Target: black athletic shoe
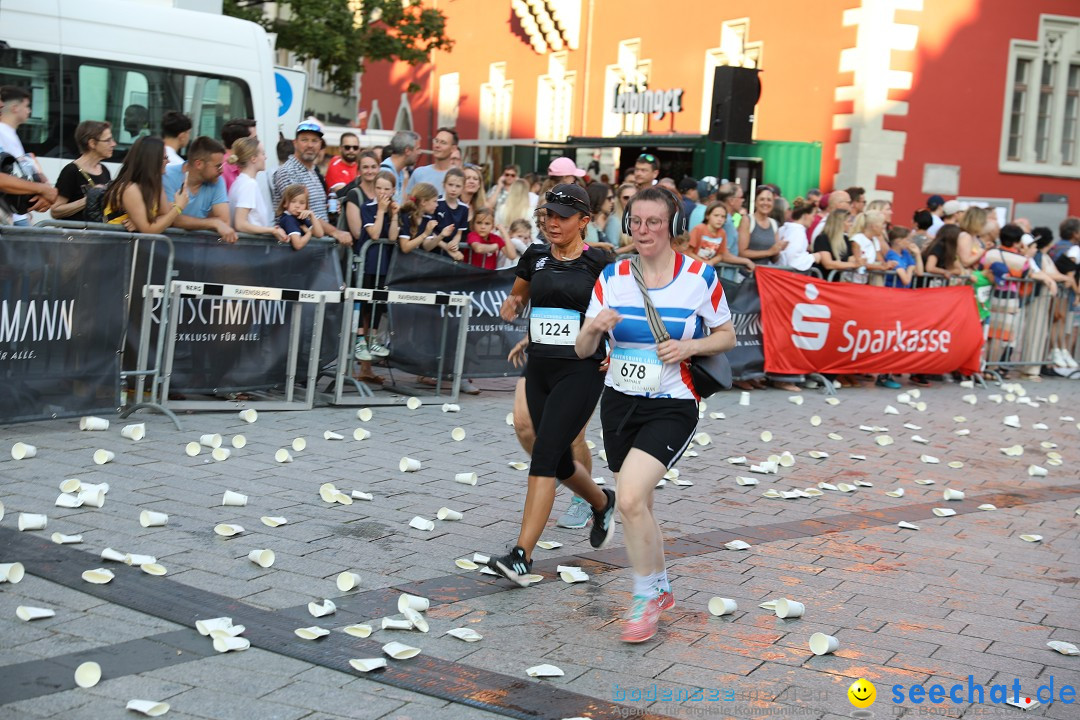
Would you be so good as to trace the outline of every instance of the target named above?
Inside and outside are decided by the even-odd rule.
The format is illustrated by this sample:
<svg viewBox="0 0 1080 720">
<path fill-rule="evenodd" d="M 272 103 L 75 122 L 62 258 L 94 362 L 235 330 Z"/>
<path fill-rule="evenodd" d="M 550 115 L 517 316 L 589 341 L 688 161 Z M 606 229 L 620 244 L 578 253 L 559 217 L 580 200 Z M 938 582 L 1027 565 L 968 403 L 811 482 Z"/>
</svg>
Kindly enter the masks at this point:
<svg viewBox="0 0 1080 720">
<path fill-rule="evenodd" d="M 515 546 L 507 555 L 490 560 L 488 566 L 500 575 L 523 587 L 527 586 L 528 582 L 523 577 L 529 574 L 531 569 L 531 561 L 527 560 L 524 550 L 519 546 Z"/>
<path fill-rule="evenodd" d="M 614 531 L 615 493 L 612 489 L 602 488 L 603 492 L 607 497 L 607 504 L 602 511 L 593 510 L 593 523 L 590 533 L 590 545 L 596 549 L 602 549 L 608 545 Z"/>
</svg>

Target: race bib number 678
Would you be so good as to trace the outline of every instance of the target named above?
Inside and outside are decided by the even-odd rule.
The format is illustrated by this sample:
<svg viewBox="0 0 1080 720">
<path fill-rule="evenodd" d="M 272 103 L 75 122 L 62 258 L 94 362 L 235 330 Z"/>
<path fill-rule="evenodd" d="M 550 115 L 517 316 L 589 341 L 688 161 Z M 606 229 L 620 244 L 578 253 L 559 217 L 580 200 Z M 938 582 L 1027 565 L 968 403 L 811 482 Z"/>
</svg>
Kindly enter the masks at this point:
<svg viewBox="0 0 1080 720">
<path fill-rule="evenodd" d="M 611 370 L 613 383 L 617 389 L 635 393 L 651 393 L 656 392 L 660 389 L 663 364 L 655 351 L 639 349 L 617 348 L 611 355 Z"/>
</svg>

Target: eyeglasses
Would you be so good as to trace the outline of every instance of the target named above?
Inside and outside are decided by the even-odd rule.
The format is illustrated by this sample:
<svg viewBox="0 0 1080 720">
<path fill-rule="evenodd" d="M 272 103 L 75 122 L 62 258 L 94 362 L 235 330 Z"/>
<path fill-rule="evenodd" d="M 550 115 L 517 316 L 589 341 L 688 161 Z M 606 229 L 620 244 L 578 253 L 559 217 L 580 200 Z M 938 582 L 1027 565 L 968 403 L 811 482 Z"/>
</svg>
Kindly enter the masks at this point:
<svg viewBox="0 0 1080 720">
<path fill-rule="evenodd" d="M 551 191 L 548 191 L 545 196 L 546 202 L 572 207 L 588 215 L 592 210 L 581 199 L 567 193 Z"/>
<path fill-rule="evenodd" d="M 654 155 L 646 153 L 642 153 L 644 154 L 639 155 L 638 162 L 656 163 L 658 161 Z"/>
<path fill-rule="evenodd" d="M 636 229 L 640 228 L 643 222 L 649 230 L 653 230 L 654 231 L 660 229 L 665 223 L 664 219 L 657 217 L 652 217 L 645 219 L 638 217 L 630 217 L 630 225 L 631 229 Z"/>
<path fill-rule="evenodd" d="M 361 146 L 357 145 L 344 145 L 340 147 L 343 150 L 359 150 Z"/>
<path fill-rule="evenodd" d="M 102 138 L 96 138 L 95 141 L 100 143 L 107 144 L 111 143 L 116 144 L 114 139 L 112 135 Z"/>
<path fill-rule="evenodd" d="M 620 197 L 621 202 L 626 203 L 630 201 L 632 199 L 633 195 L 626 195 Z"/>
</svg>

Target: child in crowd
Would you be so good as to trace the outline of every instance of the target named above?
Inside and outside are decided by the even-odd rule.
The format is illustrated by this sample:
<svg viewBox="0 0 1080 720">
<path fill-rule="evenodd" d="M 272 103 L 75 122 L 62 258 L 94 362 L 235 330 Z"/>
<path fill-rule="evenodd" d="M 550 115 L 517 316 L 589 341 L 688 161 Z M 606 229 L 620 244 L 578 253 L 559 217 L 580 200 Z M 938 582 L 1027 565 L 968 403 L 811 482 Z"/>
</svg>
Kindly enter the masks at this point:
<svg viewBox="0 0 1080 720">
<path fill-rule="evenodd" d="M 411 252 L 419 247 L 429 251 L 437 247 L 438 239 L 435 233 L 438 223 L 435 214 L 439 201 L 437 188 L 430 183 L 422 182 L 416 184 L 412 189 L 410 195 L 401 209 L 401 216 L 408 218 L 409 227 L 414 228 L 414 236 L 410 238 L 399 238 L 399 249 L 404 253 Z"/>
<path fill-rule="evenodd" d="M 722 263 L 741 265 L 752 271 L 755 267 L 752 260 L 740 257 L 729 252 L 726 234 L 724 229 L 728 216 L 727 206 L 720 202 L 713 202 L 706 208 L 704 222 L 691 229 L 687 250 L 687 254 L 712 266 Z"/>
<path fill-rule="evenodd" d="M 284 189 L 277 210 L 278 215 L 277 224 L 286 234 L 288 243 L 296 250 L 300 250 L 306 246 L 312 237 L 323 237 L 323 231 L 320 223 L 312 223 L 313 215 L 308 205 L 308 195 L 307 188 L 301 184 L 293 184 Z"/>
<path fill-rule="evenodd" d="M 470 251 L 469 260 L 472 265 L 489 270 L 494 270 L 498 268 L 499 256 L 502 252 L 510 260 L 517 260 L 517 252 L 513 245 L 507 243 L 499 236 L 493 233 L 494 223 L 494 214 L 485 207 L 475 211 L 472 224 L 472 230 L 468 235 L 467 240 Z"/>
<path fill-rule="evenodd" d="M 508 241 L 512 244 L 519 255 L 525 251 L 530 244 L 542 244 L 542 242 L 533 236 L 532 225 L 528 220 L 524 219 L 513 220 L 509 227 Z"/>
<path fill-rule="evenodd" d="M 450 168 L 444 178 L 444 197 L 439 200 L 436 211 L 437 225 L 437 247 L 444 253 L 455 260 L 460 261 L 465 258 L 459 247 L 469 230 L 469 206 L 460 201 L 464 186 L 465 175 L 460 168 Z"/>
<path fill-rule="evenodd" d="M 914 278 L 923 274 L 923 263 L 920 248 L 911 235 L 911 230 L 902 226 L 894 226 L 888 231 L 889 249 L 885 256 L 886 262 L 896 262 L 895 268 L 896 276 L 887 276 L 886 281 L 886 286 L 908 288 L 912 287 Z"/>
</svg>

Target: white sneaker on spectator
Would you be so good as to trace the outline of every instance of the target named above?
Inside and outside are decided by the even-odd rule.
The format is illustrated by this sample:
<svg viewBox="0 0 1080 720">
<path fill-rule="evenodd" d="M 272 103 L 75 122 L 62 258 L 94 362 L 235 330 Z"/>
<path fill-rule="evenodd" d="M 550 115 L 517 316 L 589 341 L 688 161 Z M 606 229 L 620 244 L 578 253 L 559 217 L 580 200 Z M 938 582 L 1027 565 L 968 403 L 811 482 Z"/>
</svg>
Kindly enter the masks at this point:
<svg viewBox="0 0 1080 720">
<path fill-rule="evenodd" d="M 1074 369 L 1080 367 L 1080 363 L 1071 355 L 1067 349 L 1061 347 L 1061 353 L 1062 359 L 1066 362 L 1068 367 Z"/>
<path fill-rule="evenodd" d="M 1066 368 L 1070 367 L 1064 349 L 1059 347 L 1054 347 L 1051 352 L 1051 360 L 1054 367 Z"/>
<path fill-rule="evenodd" d="M 390 349 L 382 345 L 376 340 L 373 339 L 368 345 L 368 350 L 372 356 L 383 358 L 390 356 Z"/>
<path fill-rule="evenodd" d="M 481 391 L 470 379 L 463 379 L 460 388 L 461 392 L 472 395 L 478 395 Z"/>
<path fill-rule="evenodd" d="M 359 361 L 368 362 L 372 361 L 372 355 L 368 347 L 365 336 L 358 336 L 356 342 L 354 350 L 354 358 Z"/>
</svg>

